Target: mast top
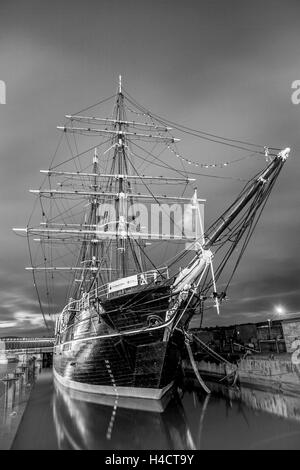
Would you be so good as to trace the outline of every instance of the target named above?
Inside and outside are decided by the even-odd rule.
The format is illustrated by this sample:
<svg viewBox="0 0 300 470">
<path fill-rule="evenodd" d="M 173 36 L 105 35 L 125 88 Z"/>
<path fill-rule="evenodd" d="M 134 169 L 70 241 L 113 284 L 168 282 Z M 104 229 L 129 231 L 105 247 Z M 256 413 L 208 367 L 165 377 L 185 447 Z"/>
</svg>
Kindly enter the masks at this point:
<svg viewBox="0 0 300 470">
<path fill-rule="evenodd" d="M 94 150 L 93 164 L 98 164 L 98 151 L 96 146 Z"/>
<path fill-rule="evenodd" d="M 278 157 L 280 157 L 284 162 L 289 156 L 289 154 L 291 150 L 288 146 L 287 148 L 283 149 L 280 153 L 279 151 Z"/>
<path fill-rule="evenodd" d="M 119 94 L 123 93 L 122 92 L 122 77 L 123 76 L 119 75 Z"/>
</svg>

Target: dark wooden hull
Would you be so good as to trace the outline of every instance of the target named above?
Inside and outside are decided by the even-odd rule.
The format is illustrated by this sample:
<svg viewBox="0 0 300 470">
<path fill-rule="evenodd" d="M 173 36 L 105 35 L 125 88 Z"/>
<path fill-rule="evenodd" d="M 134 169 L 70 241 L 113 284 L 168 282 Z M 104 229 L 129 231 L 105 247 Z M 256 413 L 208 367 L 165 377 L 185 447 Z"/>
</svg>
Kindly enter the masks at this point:
<svg viewBox="0 0 300 470">
<path fill-rule="evenodd" d="M 71 322 L 68 329 L 54 349 L 54 375 L 61 384 L 72 389 L 94 393 L 159 399 L 173 384 L 180 369 L 181 363 L 181 351 L 183 344 L 183 335 L 178 330 L 170 336 L 166 333 L 165 327 L 152 331 L 143 331 L 149 324 L 149 315 L 152 319 L 154 314 L 163 322 L 168 304 L 168 300 L 164 292 L 159 292 L 162 299 L 158 306 L 155 301 L 155 308 L 145 309 L 145 293 L 143 297 L 143 304 L 137 301 L 134 308 L 127 309 L 123 308 L 129 300 L 128 295 L 105 304 L 107 314 L 102 317 L 91 311 L 86 312 L 87 319 L 82 323 Z M 157 289 L 148 293 L 148 300 L 158 295 Z M 129 331 L 140 331 L 133 334 L 125 335 Z"/>
</svg>

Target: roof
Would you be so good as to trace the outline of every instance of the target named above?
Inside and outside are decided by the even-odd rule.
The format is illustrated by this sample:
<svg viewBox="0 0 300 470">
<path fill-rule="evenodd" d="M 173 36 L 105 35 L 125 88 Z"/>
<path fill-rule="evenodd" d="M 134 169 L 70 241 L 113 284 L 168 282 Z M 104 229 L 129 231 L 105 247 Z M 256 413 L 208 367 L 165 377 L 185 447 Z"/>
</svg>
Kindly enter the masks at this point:
<svg viewBox="0 0 300 470">
<path fill-rule="evenodd" d="M 282 319 L 281 322 L 284 323 L 300 322 L 300 313 L 299 315 L 293 316 L 286 318 Z"/>
</svg>

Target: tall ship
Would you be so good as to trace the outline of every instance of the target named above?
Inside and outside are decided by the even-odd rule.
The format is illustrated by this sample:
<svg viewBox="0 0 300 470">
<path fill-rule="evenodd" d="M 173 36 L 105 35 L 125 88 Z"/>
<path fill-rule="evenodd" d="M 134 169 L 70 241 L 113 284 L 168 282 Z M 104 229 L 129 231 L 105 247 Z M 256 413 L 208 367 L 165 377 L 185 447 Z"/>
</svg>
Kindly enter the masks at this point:
<svg viewBox="0 0 300 470">
<path fill-rule="evenodd" d="M 194 316 L 201 319 L 206 308 L 215 308 L 219 314 L 220 304 L 226 299 L 227 287 L 238 265 L 276 180 L 290 152 L 289 148 L 282 150 L 216 136 L 173 123 L 149 111 L 124 90 L 120 76 L 116 94 L 77 113 L 66 115 L 66 122 L 58 128 L 61 138 L 49 168 L 41 171 L 45 179 L 39 189 L 30 190 L 36 197 L 35 206 L 42 215 L 42 221 L 31 217 L 25 228 L 13 230 L 27 238 L 33 278 L 40 306 L 47 328 L 51 329 L 51 320 L 55 319 L 54 376 L 60 385 L 77 391 L 115 396 L 159 399 L 172 387 L 180 373 L 182 352 L 187 348 L 190 353 L 189 325 Z M 231 149 L 250 152 L 265 161 L 264 168 L 247 180 L 237 197 L 221 215 L 205 231 L 204 226 L 204 197 L 198 195 L 195 175 L 220 165 L 187 159 L 178 149 L 179 139 L 172 134 L 177 130 L 223 144 Z M 228 263 L 231 271 L 221 293 L 217 288 L 217 283 Z M 106 116 L 98 112 L 100 106 L 106 107 Z M 229 160 L 221 163 L 221 167 L 231 165 Z M 57 313 L 65 298 L 65 304 L 61 313 Z"/>
</svg>

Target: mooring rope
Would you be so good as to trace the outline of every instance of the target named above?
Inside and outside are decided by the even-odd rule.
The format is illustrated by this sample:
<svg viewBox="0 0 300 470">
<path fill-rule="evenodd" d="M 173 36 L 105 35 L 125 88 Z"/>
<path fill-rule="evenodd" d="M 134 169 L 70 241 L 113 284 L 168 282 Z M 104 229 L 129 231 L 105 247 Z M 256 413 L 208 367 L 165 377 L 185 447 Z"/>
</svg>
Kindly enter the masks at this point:
<svg viewBox="0 0 300 470">
<path fill-rule="evenodd" d="M 201 376 L 199 372 L 195 361 L 193 355 L 191 348 L 189 339 L 187 335 L 186 334 L 186 338 L 185 343 L 188 353 L 191 364 L 195 374 L 200 384 L 206 393 L 209 394 L 211 393 L 210 389 L 207 387 Z"/>
</svg>

